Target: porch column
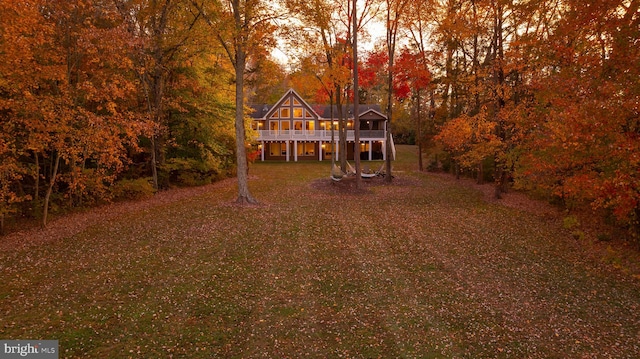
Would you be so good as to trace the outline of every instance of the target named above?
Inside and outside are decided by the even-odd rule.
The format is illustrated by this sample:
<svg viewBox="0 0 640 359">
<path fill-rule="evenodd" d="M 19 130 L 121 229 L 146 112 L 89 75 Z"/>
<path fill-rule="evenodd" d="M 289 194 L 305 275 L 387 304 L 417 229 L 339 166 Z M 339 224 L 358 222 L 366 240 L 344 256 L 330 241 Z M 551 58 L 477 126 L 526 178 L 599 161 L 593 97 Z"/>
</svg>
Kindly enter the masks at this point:
<svg viewBox="0 0 640 359">
<path fill-rule="evenodd" d="M 319 156 L 318 160 L 321 161 L 322 161 L 323 155 L 323 142 L 321 141 L 318 142 L 319 148 Z"/>
<path fill-rule="evenodd" d="M 288 140 L 285 141 L 286 147 L 286 162 L 289 162 L 290 160 L 290 141 Z"/>
<path fill-rule="evenodd" d="M 297 146 L 297 140 L 294 140 L 294 161 L 296 162 L 298 161 Z"/>
<path fill-rule="evenodd" d="M 264 162 L 265 160 L 265 155 L 264 155 L 266 148 L 265 146 L 265 142 L 263 141 L 261 141 L 261 161 Z"/>
<path fill-rule="evenodd" d="M 369 157 L 369 161 L 371 161 L 373 159 L 372 156 L 373 152 L 372 151 L 372 143 L 374 142 L 370 140 L 369 143 L 369 149 L 368 153 Z"/>
</svg>

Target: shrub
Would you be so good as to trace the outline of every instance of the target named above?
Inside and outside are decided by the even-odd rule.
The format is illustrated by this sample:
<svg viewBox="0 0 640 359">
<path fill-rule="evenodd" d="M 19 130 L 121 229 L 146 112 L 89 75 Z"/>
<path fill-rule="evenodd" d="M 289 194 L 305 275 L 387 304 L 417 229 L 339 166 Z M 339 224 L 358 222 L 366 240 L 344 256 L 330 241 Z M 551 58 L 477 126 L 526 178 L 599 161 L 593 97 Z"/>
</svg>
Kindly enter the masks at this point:
<svg viewBox="0 0 640 359">
<path fill-rule="evenodd" d="M 112 196 L 115 201 L 130 200 L 137 200 L 149 198 L 154 195 L 155 191 L 149 178 L 140 178 L 136 179 L 126 179 L 119 181 L 111 188 Z"/>
<path fill-rule="evenodd" d="M 196 186 L 208 184 L 220 179 L 225 176 L 223 165 L 220 159 L 213 157 L 209 157 L 206 161 L 188 158 L 174 158 L 170 159 L 162 166 L 161 170 L 168 178 L 170 184 L 181 186 Z"/>
</svg>

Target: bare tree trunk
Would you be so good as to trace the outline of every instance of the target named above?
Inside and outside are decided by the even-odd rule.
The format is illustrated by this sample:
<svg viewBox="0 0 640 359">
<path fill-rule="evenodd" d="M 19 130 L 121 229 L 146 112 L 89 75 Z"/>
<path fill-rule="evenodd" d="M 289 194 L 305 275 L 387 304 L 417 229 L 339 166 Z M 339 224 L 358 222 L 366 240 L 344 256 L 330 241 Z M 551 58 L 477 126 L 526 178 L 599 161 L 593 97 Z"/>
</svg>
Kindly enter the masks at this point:
<svg viewBox="0 0 640 359">
<path fill-rule="evenodd" d="M 47 224 L 49 203 L 53 188 L 55 184 L 60 160 L 60 154 L 61 153 L 57 152 L 54 166 L 52 172 L 48 189 L 44 199 L 43 210 L 42 227 L 46 227 Z"/>
<path fill-rule="evenodd" d="M 153 77 L 153 117 L 154 121 L 159 127 L 162 122 L 163 103 L 162 99 L 164 95 L 163 76 L 160 69 L 156 69 L 156 73 Z M 151 147 L 152 157 L 151 161 L 154 189 L 159 191 L 159 182 L 157 170 L 158 162 L 158 156 L 160 149 L 156 135 L 154 132 L 151 139 Z M 160 62 L 161 60 L 155 60 Z M 158 63 L 156 66 L 160 66 Z"/>
<path fill-rule="evenodd" d="M 346 134 L 346 121 L 345 119 L 346 115 L 344 112 L 342 101 L 341 89 L 339 84 L 336 84 L 336 103 L 338 115 L 338 139 L 339 157 L 340 167 L 342 172 L 345 173 L 347 169 L 347 157 Z"/>
<path fill-rule="evenodd" d="M 236 75 L 236 106 L 235 123 L 236 145 L 237 178 L 238 186 L 238 197 L 235 203 L 242 204 L 257 204 L 258 202 L 250 193 L 248 186 L 248 164 L 246 156 L 245 137 L 244 104 L 244 74 L 246 63 L 246 54 L 242 46 L 238 44 L 236 50 L 235 77 Z"/>
<path fill-rule="evenodd" d="M 38 152 L 34 150 L 35 162 L 35 168 L 36 166 L 34 180 L 35 180 L 34 197 L 35 202 L 39 202 L 39 182 L 40 178 L 39 171 L 39 156 Z"/>
<path fill-rule="evenodd" d="M 494 93 L 495 98 L 494 103 L 494 113 L 496 125 L 496 133 L 498 138 L 503 142 L 507 139 L 502 119 L 500 117 L 500 112 L 505 106 L 504 90 L 505 82 L 504 66 L 503 27 L 503 10 L 502 5 L 498 4 L 494 18 L 494 45 L 495 51 L 494 66 L 494 84 L 495 88 Z M 506 179 L 508 175 L 504 161 L 500 159 L 498 154 L 494 155 L 495 171 L 495 198 L 500 199 L 505 191 Z"/>
<path fill-rule="evenodd" d="M 418 88 L 417 95 L 416 111 L 417 119 L 416 142 L 418 146 L 418 163 L 419 171 L 421 172 L 424 170 L 422 154 L 423 152 L 422 141 L 421 106 L 421 92 Z"/>
<path fill-rule="evenodd" d="M 157 168 L 157 164 L 156 151 L 157 153 L 156 138 L 154 133 L 151 138 L 151 161 L 152 173 L 153 187 L 156 191 L 159 189 L 159 185 Z"/>
<path fill-rule="evenodd" d="M 353 0 L 353 57 L 354 99 L 354 156 L 356 171 L 356 189 L 361 189 L 362 187 L 360 155 L 360 131 L 359 108 L 359 99 L 358 64 L 357 35 L 357 9 L 356 7 L 357 1 Z"/>
</svg>

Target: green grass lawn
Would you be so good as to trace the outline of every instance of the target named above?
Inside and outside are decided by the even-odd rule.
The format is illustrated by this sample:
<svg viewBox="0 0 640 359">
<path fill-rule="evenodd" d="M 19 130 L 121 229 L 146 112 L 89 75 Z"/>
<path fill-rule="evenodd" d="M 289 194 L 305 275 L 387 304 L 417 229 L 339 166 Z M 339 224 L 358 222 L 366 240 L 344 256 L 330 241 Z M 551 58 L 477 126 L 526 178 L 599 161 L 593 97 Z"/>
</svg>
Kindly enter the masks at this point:
<svg viewBox="0 0 640 359">
<path fill-rule="evenodd" d="M 236 358 L 401 358 L 635 358 L 640 357 L 640 288 L 637 280 L 590 257 L 559 220 L 485 201 L 483 194 L 448 177 L 416 172 L 415 147 L 400 146 L 392 185 L 367 182 L 364 193 L 351 193 L 346 182 L 331 184 L 329 163 L 256 163 L 250 169 L 250 189 L 261 205 L 244 207 L 235 206 L 236 188 L 231 179 L 198 189 L 169 191 L 145 202 L 117 204 L 85 214 L 57 219 L 46 232 L 27 231 L 0 238 L 0 339 L 59 339 L 60 358 L 209 358 L 213 357 Z"/>
</svg>

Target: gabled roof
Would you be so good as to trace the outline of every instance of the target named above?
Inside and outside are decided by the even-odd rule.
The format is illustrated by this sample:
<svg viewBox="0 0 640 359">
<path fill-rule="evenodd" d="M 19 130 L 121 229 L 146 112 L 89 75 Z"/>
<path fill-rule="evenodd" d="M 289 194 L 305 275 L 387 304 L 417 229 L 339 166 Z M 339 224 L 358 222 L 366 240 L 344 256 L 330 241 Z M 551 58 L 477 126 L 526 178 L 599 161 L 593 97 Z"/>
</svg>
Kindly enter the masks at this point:
<svg viewBox="0 0 640 359">
<path fill-rule="evenodd" d="M 388 117 L 376 109 L 372 108 L 370 108 L 364 111 L 360 110 L 360 116 L 359 114 L 360 119 L 371 120 L 386 120 L 387 118 Z M 376 106 L 379 110 L 379 106 L 376 105 Z"/>
<path fill-rule="evenodd" d="M 302 107 L 307 109 L 316 119 L 320 117 L 316 112 L 313 107 L 308 104 L 295 90 L 289 89 L 274 105 L 270 106 L 265 104 L 257 105 L 251 105 L 250 107 L 254 109 L 254 112 L 250 115 L 254 118 L 268 118 L 276 111 L 280 108 L 289 106 Z"/>
<path fill-rule="evenodd" d="M 373 120 L 377 119 L 382 120 L 386 120 L 386 116 L 381 113 L 380 106 L 376 104 L 373 105 L 369 104 L 360 104 L 358 110 L 359 108 L 359 117 L 363 118 L 362 117 L 371 112 L 368 116 L 370 116 L 369 120 Z M 331 105 L 314 105 L 314 110 L 318 113 L 324 118 L 331 118 Z M 347 118 L 354 118 L 353 114 L 354 110 L 353 104 L 349 105 L 350 106 L 342 105 L 344 115 L 345 113 Z M 337 119 L 338 113 L 338 106 L 334 104 L 333 109 L 333 117 Z M 376 114 L 375 116 L 372 114 Z"/>
<path fill-rule="evenodd" d="M 327 119 L 331 118 L 331 105 L 309 105 L 294 89 L 289 89 L 274 105 L 262 104 L 254 104 L 249 106 L 254 110 L 250 116 L 255 119 L 268 118 L 281 107 L 292 105 L 304 107 L 314 115 L 314 118 L 322 118 Z M 379 105 L 363 104 L 359 105 L 360 118 L 368 120 L 386 120 L 386 116 L 382 113 Z M 343 111 L 347 118 L 353 118 L 353 105 L 342 105 Z M 337 118 L 338 115 L 337 106 L 333 104 L 333 117 Z"/>
</svg>

